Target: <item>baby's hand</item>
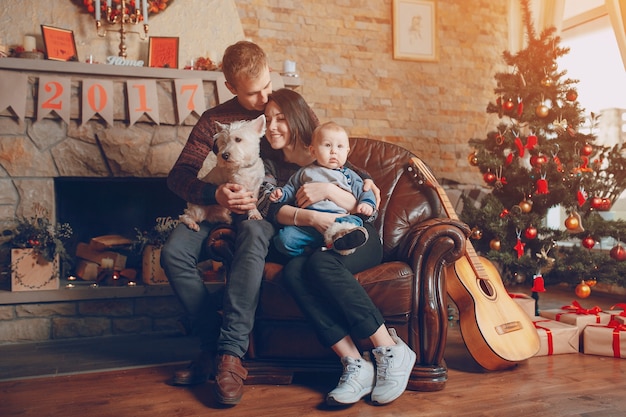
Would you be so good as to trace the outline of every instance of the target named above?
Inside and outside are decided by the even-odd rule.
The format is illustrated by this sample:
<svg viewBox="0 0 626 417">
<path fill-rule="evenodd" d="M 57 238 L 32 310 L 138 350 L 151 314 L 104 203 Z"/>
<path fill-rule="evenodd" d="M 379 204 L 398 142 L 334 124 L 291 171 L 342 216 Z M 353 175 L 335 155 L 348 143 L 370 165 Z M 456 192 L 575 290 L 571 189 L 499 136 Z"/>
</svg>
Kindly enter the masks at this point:
<svg viewBox="0 0 626 417">
<path fill-rule="evenodd" d="M 373 214 L 374 210 L 372 206 L 366 203 L 360 203 L 357 207 L 357 213 L 362 214 L 367 216 L 371 216 Z"/>
<path fill-rule="evenodd" d="M 269 198 L 271 202 L 276 202 L 280 200 L 283 194 L 282 189 L 278 188 L 275 188 L 271 193 Z"/>
</svg>

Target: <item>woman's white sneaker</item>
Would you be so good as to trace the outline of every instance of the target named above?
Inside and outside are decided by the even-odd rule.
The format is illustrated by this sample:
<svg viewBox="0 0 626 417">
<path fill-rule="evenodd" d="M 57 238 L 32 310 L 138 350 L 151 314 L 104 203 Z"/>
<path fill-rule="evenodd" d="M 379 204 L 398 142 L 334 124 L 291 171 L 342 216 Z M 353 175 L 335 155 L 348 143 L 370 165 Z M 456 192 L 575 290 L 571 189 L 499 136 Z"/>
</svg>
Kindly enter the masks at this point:
<svg viewBox="0 0 626 417">
<path fill-rule="evenodd" d="M 389 333 L 397 345 L 380 347 L 373 349 L 373 353 L 376 361 L 376 381 L 372 392 L 371 399 L 374 404 L 386 404 L 391 402 L 398 398 L 405 390 L 413 367 L 416 360 L 416 355 L 397 335 L 394 329 L 389 329 Z"/>
<path fill-rule="evenodd" d="M 365 396 L 371 393 L 374 385 L 374 368 L 372 363 L 364 359 L 356 359 L 349 357 L 345 357 L 341 359 L 343 367 L 343 373 L 336 388 L 335 388 L 327 395 L 326 400 L 327 404 L 332 405 L 344 405 L 356 403 Z"/>
</svg>

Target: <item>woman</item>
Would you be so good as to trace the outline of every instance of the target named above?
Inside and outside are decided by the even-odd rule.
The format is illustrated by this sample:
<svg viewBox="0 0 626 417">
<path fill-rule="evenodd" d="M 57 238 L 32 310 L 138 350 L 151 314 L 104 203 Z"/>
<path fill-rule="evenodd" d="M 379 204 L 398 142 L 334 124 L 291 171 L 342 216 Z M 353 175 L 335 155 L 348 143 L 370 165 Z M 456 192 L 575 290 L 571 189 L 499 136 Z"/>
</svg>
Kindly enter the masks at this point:
<svg viewBox="0 0 626 417">
<path fill-rule="evenodd" d="M 292 258 L 283 269 L 284 281 L 301 309 L 312 323 L 321 342 L 330 348 L 341 358 L 343 373 L 336 388 L 327 395 L 326 400 L 329 405 L 342 405 L 355 403 L 370 393 L 373 404 L 386 404 L 398 398 L 405 389 L 417 355 L 396 335 L 395 330 L 386 328 L 381 314 L 353 274 L 379 264 L 382 258 L 382 244 L 376 230 L 371 223 L 365 223 L 369 236 L 366 244 L 360 247 L 351 255 L 343 256 L 333 251 L 316 250 L 311 254 Z M 307 148 L 317 120 L 310 108 L 299 94 L 291 90 L 281 89 L 271 94 L 265 110 L 267 122 L 266 139 L 273 150 L 282 150 L 284 163 L 281 168 L 272 165 L 278 184 L 283 184 L 297 168 L 314 162 Z M 282 225 L 295 225 L 296 210 L 325 199 L 331 199 L 348 210 L 353 210 L 358 203 L 352 194 L 327 183 L 311 183 L 303 186 L 296 195 L 297 207 L 275 204 L 270 207 L 269 218 Z M 311 210 L 300 210 L 297 214 L 298 226 L 311 226 L 323 233 L 339 215 Z M 377 368 L 368 360 L 364 358 L 354 342 L 352 335 L 358 339 L 369 339 L 374 347 L 373 352 Z M 365 187 L 374 187 L 370 179 Z"/>
</svg>

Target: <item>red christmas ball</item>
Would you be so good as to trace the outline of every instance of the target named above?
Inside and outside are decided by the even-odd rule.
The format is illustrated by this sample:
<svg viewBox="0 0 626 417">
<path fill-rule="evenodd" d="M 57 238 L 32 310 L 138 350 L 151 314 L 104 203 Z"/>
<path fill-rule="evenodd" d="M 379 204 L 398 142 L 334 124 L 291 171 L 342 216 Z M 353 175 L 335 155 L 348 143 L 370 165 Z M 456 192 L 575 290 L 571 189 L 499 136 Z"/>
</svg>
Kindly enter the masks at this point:
<svg viewBox="0 0 626 417">
<path fill-rule="evenodd" d="M 483 176 L 484 181 L 490 184 L 494 182 L 495 182 L 496 178 L 495 174 L 491 172 L 486 172 Z"/>
<path fill-rule="evenodd" d="M 599 196 L 596 196 L 592 197 L 590 204 L 591 207 L 595 209 L 601 209 L 602 205 L 602 198 L 598 197 Z"/>
<path fill-rule="evenodd" d="M 581 155 L 588 156 L 592 154 L 593 152 L 593 146 L 589 144 L 585 143 L 582 147 L 580 153 L 581 151 Z"/>
<path fill-rule="evenodd" d="M 577 92 L 574 90 L 569 90 L 566 94 L 566 98 L 568 101 L 572 101 L 572 102 L 576 100 L 578 95 L 577 96 Z"/>
<path fill-rule="evenodd" d="M 530 161 L 531 165 L 537 168 L 538 168 L 545 164 L 548 160 L 546 156 L 542 154 L 537 154 L 539 155 L 535 155 L 531 156 Z"/>
<path fill-rule="evenodd" d="M 507 99 L 509 100 L 504 101 L 502 105 L 503 109 L 506 111 L 512 111 L 515 106 L 515 105 L 512 99 Z"/>
<path fill-rule="evenodd" d="M 588 237 L 583 238 L 582 242 L 581 242 L 584 247 L 588 249 L 590 249 L 594 247 L 596 242 L 594 238 L 590 236 L 586 236 Z"/>
<path fill-rule="evenodd" d="M 609 254 L 611 258 L 620 262 L 626 260 L 626 249 L 620 244 L 618 244 L 611 249 Z"/>
<path fill-rule="evenodd" d="M 531 226 L 529 226 L 525 231 L 525 237 L 528 239 L 535 239 L 537 236 L 538 231 L 537 230 L 535 227 Z"/>
</svg>

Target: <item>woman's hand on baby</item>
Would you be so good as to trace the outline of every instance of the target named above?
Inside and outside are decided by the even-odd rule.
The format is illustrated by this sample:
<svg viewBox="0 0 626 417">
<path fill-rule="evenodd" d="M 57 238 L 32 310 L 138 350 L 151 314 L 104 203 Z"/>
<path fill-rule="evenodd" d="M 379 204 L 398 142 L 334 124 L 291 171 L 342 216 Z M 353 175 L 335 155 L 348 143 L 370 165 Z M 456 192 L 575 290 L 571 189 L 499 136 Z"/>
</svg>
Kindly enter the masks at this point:
<svg viewBox="0 0 626 417">
<path fill-rule="evenodd" d="M 255 208 L 257 200 L 254 196 L 252 192 L 247 191 L 244 187 L 238 184 L 228 183 L 218 186 L 215 195 L 216 201 L 223 207 L 228 209 L 234 213 L 241 214 L 245 213 Z"/>
<path fill-rule="evenodd" d="M 381 198 L 380 194 L 380 190 L 376 185 L 372 179 L 366 179 L 364 180 L 364 184 L 363 191 L 367 191 L 371 190 L 374 194 L 376 199 L 376 208 L 378 208 L 380 204 Z M 370 214 L 367 215 L 371 215 L 371 212 Z"/>
</svg>

